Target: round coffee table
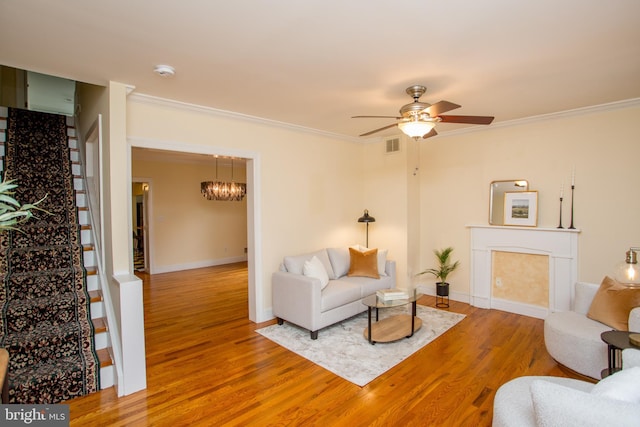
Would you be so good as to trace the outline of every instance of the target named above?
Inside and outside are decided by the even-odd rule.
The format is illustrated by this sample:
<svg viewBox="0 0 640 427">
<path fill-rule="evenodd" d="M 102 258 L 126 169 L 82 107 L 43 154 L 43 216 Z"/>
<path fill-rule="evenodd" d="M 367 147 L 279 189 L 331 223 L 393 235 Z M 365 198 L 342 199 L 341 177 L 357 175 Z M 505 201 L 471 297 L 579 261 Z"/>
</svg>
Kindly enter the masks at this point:
<svg viewBox="0 0 640 427">
<path fill-rule="evenodd" d="M 375 294 L 365 297 L 362 301 L 368 308 L 368 327 L 362 332 L 371 344 L 378 342 L 390 342 L 405 338 L 410 338 L 422 325 L 422 319 L 416 316 L 416 303 L 421 294 L 417 293 L 405 299 L 384 300 L 380 298 Z M 411 314 L 404 314 L 392 315 L 379 321 L 379 309 L 397 307 L 409 304 L 412 306 Z M 376 322 L 372 324 L 372 312 L 374 308 L 376 312 Z"/>
</svg>

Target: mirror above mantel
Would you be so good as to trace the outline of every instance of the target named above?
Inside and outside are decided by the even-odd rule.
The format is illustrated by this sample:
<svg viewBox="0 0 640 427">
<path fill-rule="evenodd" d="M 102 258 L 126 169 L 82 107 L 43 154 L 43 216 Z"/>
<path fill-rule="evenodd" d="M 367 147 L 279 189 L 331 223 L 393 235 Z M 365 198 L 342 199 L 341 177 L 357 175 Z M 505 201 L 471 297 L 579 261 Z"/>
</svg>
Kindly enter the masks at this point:
<svg viewBox="0 0 640 427">
<path fill-rule="evenodd" d="M 497 180 L 491 182 L 490 187 L 489 219 L 489 224 L 500 226 L 504 225 L 504 193 L 509 192 L 528 191 L 529 185 L 527 180 Z"/>
</svg>

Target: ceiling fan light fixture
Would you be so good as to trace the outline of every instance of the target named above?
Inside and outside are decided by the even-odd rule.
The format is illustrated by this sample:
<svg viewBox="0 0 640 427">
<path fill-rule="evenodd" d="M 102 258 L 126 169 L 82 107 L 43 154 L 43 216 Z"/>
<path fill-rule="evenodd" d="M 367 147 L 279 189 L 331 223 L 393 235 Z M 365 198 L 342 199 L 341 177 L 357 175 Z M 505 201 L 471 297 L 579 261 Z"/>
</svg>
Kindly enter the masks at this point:
<svg viewBox="0 0 640 427">
<path fill-rule="evenodd" d="M 420 138 L 427 134 L 434 128 L 436 123 L 432 121 L 422 121 L 418 120 L 416 121 L 412 120 L 410 121 L 402 121 L 398 123 L 398 126 L 402 132 L 411 137 L 416 138 Z"/>
</svg>

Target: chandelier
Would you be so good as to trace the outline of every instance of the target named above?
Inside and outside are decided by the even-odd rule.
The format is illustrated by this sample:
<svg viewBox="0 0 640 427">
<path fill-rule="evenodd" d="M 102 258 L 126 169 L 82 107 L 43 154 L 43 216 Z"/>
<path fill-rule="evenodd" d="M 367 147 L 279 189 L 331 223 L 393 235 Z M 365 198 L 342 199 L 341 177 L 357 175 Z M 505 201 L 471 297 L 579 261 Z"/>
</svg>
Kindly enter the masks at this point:
<svg viewBox="0 0 640 427">
<path fill-rule="evenodd" d="M 216 158 L 216 181 L 207 181 L 201 182 L 201 194 L 208 200 L 233 201 L 242 201 L 246 193 L 246 183 L 236 183 L 233 179 L 233 158 L 231 165 L 231 181 L 229 182 L 218 180 L 218 158 Z"/>
</svg>

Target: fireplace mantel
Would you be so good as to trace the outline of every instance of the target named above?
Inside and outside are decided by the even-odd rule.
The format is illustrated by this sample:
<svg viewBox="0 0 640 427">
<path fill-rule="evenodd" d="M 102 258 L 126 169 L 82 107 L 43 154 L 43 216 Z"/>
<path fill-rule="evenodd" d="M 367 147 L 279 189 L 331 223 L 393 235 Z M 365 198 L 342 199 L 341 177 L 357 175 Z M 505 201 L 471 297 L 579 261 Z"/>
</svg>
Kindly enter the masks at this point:
<svg viewBox="0 0 640 427">
<path fill-rule="evenodd" d="M 545 318 L 549 312 L 571 310 L 574 298 L 574 284 L 577 280 L 578 270 L 578 236 L 581 230 L 558 229 L 552 228 L 470 225 L 471 241 L 470 304 L 482 308 L 492 308 L 539 318 Z M 492 251 L 512 252 L 528 254 L 545 255 L 549 256 L 549 303 L 547 308 L 492 298 Z"/>
</svg>

